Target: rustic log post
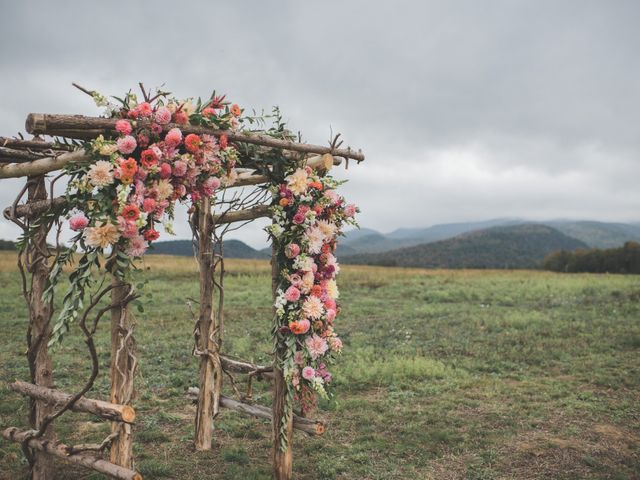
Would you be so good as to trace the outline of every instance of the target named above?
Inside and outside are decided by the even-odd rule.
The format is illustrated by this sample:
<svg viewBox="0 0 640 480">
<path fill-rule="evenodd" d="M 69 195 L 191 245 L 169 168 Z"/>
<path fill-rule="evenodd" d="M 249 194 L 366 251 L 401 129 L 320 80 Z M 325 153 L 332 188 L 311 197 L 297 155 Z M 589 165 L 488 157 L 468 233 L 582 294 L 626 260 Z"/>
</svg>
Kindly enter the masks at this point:
<svg viewBox="0 0 640 480">
<path fill-rule="evenodd" d="M 286 397 L 288 388 L 282 371 L 279 365 L 279 361 L 287 347 L 282 345 L 277 345 L 275 354 L 276 358 L 274 364 L 274 387 L 272 411 L 273 411 L 273 420 L 272 424 L 273 432 L 273 471 L 274 479 L 279 480 L 290 480 L 292 477 L 292 471 L 293 455 L 292 451 L 293 429 L 293 414 L 291 405 L 287 406 Z M 273 300 L 275 303 L 280 274 L 277 258 L 277 250 L 275 244 L 272 247 L 272 286 Z M 281 425 L 283 417 L 289 418 L 285 430 L 287 448 L 283 451 L 281 448 Z"/>
<path fill-rule="evenodd" d="M 28 332 L 27 336 L 28 346 L 27 354 L 32 384 L 49 388 L 53 386 L 52 362 L 48 349 L 48 342 L 51 332 L 52 305 L 48 302 L 43 300 L 43 294 L 47 286 L 49 274 L 47 236 L 49 228 L 44 221 L 37 229 L 29 241 L 26 250 L 26 266 L 31 276 L 31 285 L 27 297 L 30 315 Z M 33 455 L 32 480 L 44 480 L 53 478 L 53 463 L 51 457 L 37 450 Z M 32 398 L 30 402 L 30 424 L 33 429 L 39 429 L 45 419 L 51 412 L 51 406 L 41 401 Z M 28 177 L 28 203 L 41 201 L 47 199 L 46 185 L 44 176 Z M 45 440 L 54 440 L 53 428 L 50 424 L 42 437 Z"/>
<path fill-rule="evenodd" d="M 111 381 L 110 402 L 119 405 L 129 405 L 133 399 L 134 393 L 134 377 L 137 365 L 136 344 L 133 335 L 133 320 L 126 303 L 131 287 L 114 276 L 112 282 L 111 303 L 118 306 L 111 310 L 111 356 L 110 377 Z M 130 469 L 134 469 L 132 428 L 130 424 L 113 421 L 111 425 L 111 433 L 118 433 L 111 446 L 110 459 L 112 463 Z"/>
<path fill-rule="evenodd" d="M 217 357 L 216 328 L 214 320 L 213 301 L 214 281 L 213 277 L 214 259 L 214 248 L 212 236 L 214 225 L 209 198 L 204 198 L 198 207 L 197 211 L 198 251 L 200 299 L 199 315 L 195 333 L 196 337 L 195 353 L 199 356 L 199 394 L 195 422 L 195 430 L 194 445 L 197 450 L 210 450 L 212 446 L 212 438 L 213 418 L 218 412 L 222 377 L 218 368 L 213 368 L 220 364 Z"/>
</svg>

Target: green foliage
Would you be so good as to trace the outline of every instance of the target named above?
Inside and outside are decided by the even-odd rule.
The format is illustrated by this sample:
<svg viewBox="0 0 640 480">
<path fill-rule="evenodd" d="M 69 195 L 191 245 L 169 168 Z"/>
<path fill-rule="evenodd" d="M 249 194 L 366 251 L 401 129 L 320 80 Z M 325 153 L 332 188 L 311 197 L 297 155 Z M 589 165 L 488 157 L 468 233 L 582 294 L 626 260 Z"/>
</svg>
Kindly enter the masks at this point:
<svg viewBox="0 0 640 480">
<path fill-rule="evenodd" d="M 545 257 L 543 264 L 543 268 L 550 271 L 574 273 L 578 272 L 599 273 L 613 273 L 636 274 L 640 273 L 640 243 L 634 242 L 626 242 L 623 247 L 610 249 L 579 249 L 574 252 L 569 252 L 562 250 L 552 253 Z"/>
</svg>

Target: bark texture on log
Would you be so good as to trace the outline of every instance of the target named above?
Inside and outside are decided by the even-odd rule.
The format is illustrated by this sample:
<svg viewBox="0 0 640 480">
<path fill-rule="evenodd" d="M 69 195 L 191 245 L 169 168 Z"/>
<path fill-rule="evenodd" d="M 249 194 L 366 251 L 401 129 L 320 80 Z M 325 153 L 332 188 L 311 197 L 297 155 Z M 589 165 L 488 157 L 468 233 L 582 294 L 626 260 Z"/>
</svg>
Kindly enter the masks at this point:
<svg viewBox="0 0 640 480">
<path fill-rule="evenodd" d="M 213 224 L 217 225 L 222 224 L 227 224 L 242 221 L 246 221 L 258 218 L 270 216 L 270 206 L 266 205 L 258 205 L 258 206 L 242 210 L 232 211 L 216 215 L 212 217 Z"/>
<path fill-rule="evenodd" d="M 249 414 L 259 418 L 271 420 L 273 417 L 271 408 L 264 406 L 243 402 L 221 395 L 220 400 L 220 406 L 229 409 Z M 324 422 L 294 415 L 293 420 L 293 428 L 313 436 L 323 435 L 326 430 L 326 425 Z M 195 401 L 198 397 L 200 390 L 196 387 L 190 387 L 187 393 L 187 397 Z"/>
<path fill-rule="evenodd" d="M 43 294 L 46 289 L 50 270 L 47 257 L 48 248 L 47 243 L 48 227 L 44 221 L 29 241 L 25 252 L 27 269 L 31 275 L 31 283 L 28 295 L 30 317 L 28 333 L 28 348 L 27 353 L 32 383 L 40 386 L 49 388 L 53 386 L 52 362 L 48 348 L 48 343 L 51 331 L 52 306 L 43 300 Z M 32 480 L 44 480 L 52 478 L 53 463 L 51 457 L 36 450 L 34 454 L 34 464 L 32 468 Z M 30 424 L 33 429 L 39 429 L 45 419 L 52 411 L 52 407 L 45 403 L 31 398 Z M 46 200 L 47 196 L 45 180 L 43 176 L 29 177 L 28 202 L 37 202 Z M 54 440 L 53 427 L 49 424 L 43 436 L 43 440 Z"/>
<path fill-rule="evenodd" d="M 52 455 L 72 463 L 81 465 L 119 480 L 142 480 L 142 475 L 132 470 L 109 462 L 86 453 L 79 453 L 69 454 L 70 448 L 65 444 L 55 441 L 49 441 L 39 438 L 34 438 L 28 441 L 28 446 L 33 449 L 37 450 L 51 459 Z M 5 429 L 2 433 L 3 437 L 11 441 L 20 443 L 26 440 L 28 433 L 13 427 Z M 54 478 L 52 473 L 46 480 L 51 480 Z"/>
<path fill-rule="evenodd" d="M 133 423 L 135 420 L 135 411 L 130 405 L 119 405 L 104 401 L 81 397 L 71 408 L 72 411 L 79 412 L 91 413 L 105 419 L 128 423 Z M 58 390 L 32 384 L 27 382 L 20 381 L 16 381 L 8 386 L 14 391 L 45 402 L 51 406 L 55 406 L 64 404 L 70 400 L 73 395 Z"/>
<path fill-rule="evenodd" d="M 136 344 L 133 335 L 133 320 L 127 306 L 123 304 L 129 293 L 130 285 L 124 284 L 114 277 L 111 282 L 115 286 L 111 292 L 111 299 L 112 305 L 120 305 L 111 310 L 111 356 L 110 377 L 111 381 L 110 402 L 119 405 L 127 405 L 131 403 L 135 394 L 134 380 L 137 364 Z M 134 469 L 132 428 L 130 424 L 118 422 L 111 422 L 111 433 L 119 432 L 111 446 L 110 459 L 112 463 L 130 469 Z"/>
<path fill-rule="evenodd" d="M 11 178 L 27 176 L 40 175 L 63 168 L 67 163 L 86 161 L 90 161 L 91 157 L 87 156 L 83 150 L 79 150 L 67 153 L 63 153 L 57 156 L 44 158 L 26 163 L 15 164 L 17 163 L 0 164 L 0 178 Z"/>
<path fill-rule="evenodd" d="M 114 132 L 117 119 L 112 119 L 74 115 L 65 115 L 30 113 L 27 118 L 25 125 L 27 132 L 34 134 L 43 134 L 55 136 L 63 136 L 73 138 L 94 138 L 100 134 Z M 349 148 L 343 149 L 307 144 L 286 140 L 276 139 L 267 135 L 256 133 L 243 133 L 198 126 L 188 125 L 167 124 L 163 126 L 165 132 L 175 127 L 180 128 L 183 133 L 208 134 L 218 137 L 225 134 L 231 142 L 247 143 L 306 153 L 330 154 L 359 161 L 365 160 L 361 151 L 355 151 Z M 137 126 L 149 125 L 149 120 L 137 120 Z"/>
<path fill-rule="evenodd" d="M 64 206 L 67 202 L 65 197 L 57 197 L 53 199 L 48 199 L 31 202 L 19 205 L 16 206 L 15 211 L 12 211 L 12 207 L 5 208 L 4 213 L 5 218 L 12 216 L 12 213 L 18 218 L 25 217 L 30 218 L 37 217 L 51 209 Z"/>
<path fill-rule="evenodd" d="M 197 212 L 198 232 L 199 238 L 198 259 L 200 275 L 200 307 L 197 327 L 197 348 L 199 356 L 199 383 L 200 389 L 196 412 L 194 445 L 197 450 L 210 450 L 212 445 L 213 415 L 217 413 L 220 390 L 215 383 L 221 380 L 219 373 L 214 379 L 214 366 L 209 352 L 217 352 L 215 341 L 215 324 L 213 316 L 213 296 L 214 284 L 213 280 L 214 248 L 212 236 L 214 223 L 209 199 L 205 198 L 199 206 Z"/>
</svg>

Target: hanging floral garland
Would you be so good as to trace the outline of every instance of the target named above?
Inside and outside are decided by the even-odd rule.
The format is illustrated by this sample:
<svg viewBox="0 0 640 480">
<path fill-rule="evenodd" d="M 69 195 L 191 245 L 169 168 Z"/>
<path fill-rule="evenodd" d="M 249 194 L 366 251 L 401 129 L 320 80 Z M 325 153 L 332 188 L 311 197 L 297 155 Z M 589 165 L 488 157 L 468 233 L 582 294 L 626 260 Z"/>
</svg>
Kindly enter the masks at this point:
<svg viewBox="0 0 640 480">
<path fill-rule="evenodd" d="M 339 291 L 336 282 L 336 276 L 340 269 L 334 253 L 337 243 L 337 239 L 345 225 L 356 225 L 354 216 L 358 211 L 357 207 L 347 203 L 335 190 L 342 183 L 327 175 L 322 176 L 309 167 L 287 169 L 282 183 L 273 187 L 273 224 L 268 228 L 275 246 L 280 275 L 275 304 L 276 311 L 274 329 L 277 352 L 282 344 L 287 348 L 277 358 L 289 388 L 287 399 L 290 406 L 295 399 L 299 402 L 304 414 L 315 408 L 317 395 L 328 398 L 327 388 L 333 379 L 327 367 L 335 355 L 341 352 L 342 342 L 334 330 L 334 321 L 340 310 L 338 303 Z M 288 418 L 283 418 L 281 429 L 286 428 Z M 286 442 L 286 435 L 280 436 Z M 285 443 L 281 448 L 288 448 Z"/>
<path fill-rule="evenodd" d="M 83 146 L 92 158 L 91 162 L 71 164 L 66 168 L 70 178 L 66 192 L 70 229 L 78 233 L 71 239 L 71 247 L 62 255 L 51 276 L 51 285 L 46 294 L 49 298 L 65 263 L 70 261 L 74 252 L 82 252 L 77 268 L 70 277 L 70 287 L 63 301 L 63 307 L 53 331 L 51 343 L 59 341 L 77 314 L 85 291 L 92 283 L 91 268 L 100 266 L 99 257 L 108 257 L 107 268 L 121 279 L 133 268 L 133 261 L 143 255 L 151 243 L 160 237 L 159 224 L 168 233 L 173 234 L 172 222 L 176 202 L 189 203 L 192 210 L 201 198 L 214 198 L 219 187 L 233 183 L 237 175 L 235 169 L 239 154 L 223 134 L 217 139 L 210 135 L 183 134 L 180 127 L 192 124 L 235 130 L 243 123 L 241 107 L 213 94 L 209 101 L 177 100 L 161 92 L 154 98 L 140 102 L 132 92 L 119 101 L 121 106 L 111 105 L 103 95 L 93 92 L 96 105 L 107 107 L 107 116 L 119 119 L 116 123 L 117 138 L 105 139 L 102 135 Z M 178 126 L 166 130 L 170 123 Z"/>
</svg>

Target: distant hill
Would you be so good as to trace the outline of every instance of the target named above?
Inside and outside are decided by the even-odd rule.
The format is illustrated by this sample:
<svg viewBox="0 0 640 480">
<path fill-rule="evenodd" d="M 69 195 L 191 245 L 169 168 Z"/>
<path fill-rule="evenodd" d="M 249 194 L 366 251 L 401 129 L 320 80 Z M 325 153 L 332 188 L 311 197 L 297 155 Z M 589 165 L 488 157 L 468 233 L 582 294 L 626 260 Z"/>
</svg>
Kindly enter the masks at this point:
<svg viewBox="0 0 640 480">
<path fill-rule="evenodd" d="M 557 250 L 573 251 L 578 248 L 586 248 L 586 243 L 570 237 L 551 227 L 539 224 L 523 224 L 511 226 L 499 226 L 463 234 L 450 239 L 379 253 L 363 254 L 341 258 L 342 263 L 350 263 L 392 266 L 438 268 L 538 268 L 546 255 Z"/>
<path fill-rule="evenodd" d="M 224 254 L 225 258 L 260 259 L 268 258 L 270 256 L 260 251 L 256 250 L 239 240 L 227 240 L 223 242 Z M 173 241 L 165 241 L 154 243 L 153 248 L 148 251 L 148 254 L 161 254 L 183 256 L 193 256 L 193 246 L 191 240 L 175 240 Z"/>
<path fill-rule="evenodd" d="M 636 224 L 614 223 L 591 221 L 549 221 L 544 223 L 557 229 L 567 235 L 583 241 L 589 246 L 595 248 L 610 248 L 621 247 L 626 241 L 640 241 L 640 225 Z"/>
<path fill-rule="evenodd" d="M 15 250 L 16 248 L 15 242 L 7 240 L 4 240 L 0 239 L 0 251 L 5 250 Z"/>
</svg>

